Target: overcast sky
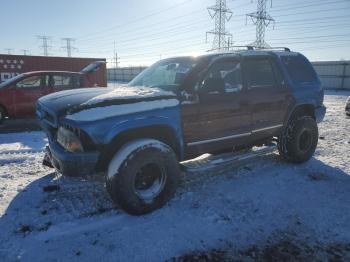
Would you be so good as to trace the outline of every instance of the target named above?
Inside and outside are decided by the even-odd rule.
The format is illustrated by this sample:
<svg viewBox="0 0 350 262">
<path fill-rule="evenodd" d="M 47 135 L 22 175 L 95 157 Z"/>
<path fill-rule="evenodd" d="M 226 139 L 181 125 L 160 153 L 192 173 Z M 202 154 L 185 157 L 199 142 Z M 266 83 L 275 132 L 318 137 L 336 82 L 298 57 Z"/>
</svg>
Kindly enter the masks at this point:
<svg viewBox="0 0 350 262">
<path fill-rule="evenodd" d="M 61 38 L 66 37 L 76 38 L 74 45 L 78 49 L 73 52 L 73 56 L 86 57 L 100 57 L 107 58 L 111 62 L 114 55 L 114 40 L 121 66 L 132 65 L 146 65 L 164 57 L 186 54 L 195 55 L 209 50 L 212 45 L 212 37 L 206 42 L 205 32 L 214 29 L 214 21 L 210 19 L 206 8 L 215 4 L 215 0 L 104 0 L 97 1 L 75 0 L 1 0 L 0 7 L 1 13 L 0 17 L 1 29 L 0 53 L 6 53 L 6 48 L 11 48 L 13 54 L 20 54 L 22 49 L 29 49 L 31 55 L 41 55 L 40 41 L 36 39 L 37 35 L 52 36 L 50 54 L 58 56 L 65 56 L 65 51 L 61 48 L 64 44 Z M 266 41 L 272 46 L 288 46 L 294 50 L 302 52 L 312 60 L 329 60 L 350 59 L 350 0 L 273 0 L 272 9 L 268 2 L 268 12 L 276 21 L 275 26 L 270 25 L 266 32 Z M 250 19 L 246 22 L 245 14 L 256 11 L 257 0 L 227 0 L 227 5 L 234 13 L 231 20 L 226 25 L 226 29 L 232 33 L 234 44 L 239 45 L 252 43 L 255 39 L 255 27 Z"/>
</svg>

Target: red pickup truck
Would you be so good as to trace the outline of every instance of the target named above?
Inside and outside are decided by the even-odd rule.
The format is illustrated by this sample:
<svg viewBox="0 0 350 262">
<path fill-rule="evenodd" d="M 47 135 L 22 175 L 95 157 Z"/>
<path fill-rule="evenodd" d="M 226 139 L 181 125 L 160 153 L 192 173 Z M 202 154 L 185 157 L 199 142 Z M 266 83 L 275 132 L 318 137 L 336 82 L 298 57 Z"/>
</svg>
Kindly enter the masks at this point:
<svg viewBox="0 0 350 262">
<path fill-rule="evenodd" d="M 0 84 L 0 124 L 6 117 L 13 118 L 28 118 L 35 117 L 35 108 L 36 102 L 39 98 L 48 94 L 60 91 L 85 87 L 96 87 L 96 84 L 91 76 L 93 72 L 95 72 L 106 62 L 98 61 L 87 66 L 79 72 L 59 71 L 41 71 L 29 72 L 18 75 Z"/>
</svg>

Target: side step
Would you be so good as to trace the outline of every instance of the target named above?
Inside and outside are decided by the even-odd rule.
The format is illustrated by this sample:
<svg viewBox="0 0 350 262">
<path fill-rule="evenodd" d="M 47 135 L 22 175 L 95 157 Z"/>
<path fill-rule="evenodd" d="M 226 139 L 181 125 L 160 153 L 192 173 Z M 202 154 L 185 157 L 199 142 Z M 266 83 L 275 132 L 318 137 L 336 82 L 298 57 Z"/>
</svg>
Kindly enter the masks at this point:
<svg viewBox="0 0 350 262">
<path fill-rule="evenodd" d="M 226 153 L 217 155 L 205 154 L 194 159 L 188 160 L 180 163 L 184 172 L 202 172 L 209 169 L 226 166 L 239 166 L 251 161 L 256 158 L 262 156 L 271 154 L 275 152 L 277 148 L 276 144 L 270 144 L 272 145 L 262 147 L 254 148 L 249 151 L 239 151 L 231 153 Z"/>
</svg>

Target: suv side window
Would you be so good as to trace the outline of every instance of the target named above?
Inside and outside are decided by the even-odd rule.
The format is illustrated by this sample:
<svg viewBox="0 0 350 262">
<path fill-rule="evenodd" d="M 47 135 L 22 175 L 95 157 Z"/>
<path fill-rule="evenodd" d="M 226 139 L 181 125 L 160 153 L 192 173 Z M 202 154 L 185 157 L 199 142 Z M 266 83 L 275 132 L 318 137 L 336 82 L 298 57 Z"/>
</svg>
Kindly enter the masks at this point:
<svg viewBox="0 0 350 262">
<path fill-rule="evenodd" d="M 293 82 L 297 84 L 304 84 L 313 83 L 317 82 L 317 76 L 310 63 L 303 57 L 299 55 L 297 56 L 282 56 L 281 59 L 287 70 Z"/>
<path fill-rule="evenodd" d="M 57 87 L 67 87 L 71 85 L 71 77 L 68 75 L 53 75 L 52 78 L 52 83 L 54 88 Z"/>
<path fill-rule="evenodd" d="M 80 87 L 80 78 L 79 76 L 71 75 L 52 75 L 52 86 L 55 88 L 75 88 Z"/>
<path fill-rule="evenodd" d="M 32 88 L 36 88 L 41 87 L 47 85 L 47 77 L 42 75 L 38 75 L 34 76 L 30 76 L 20 81 L 16 84 L 16 87 L 22 89 Z"/>
<path fill-rule="evenodd" d="M 213 64 L 207 73 L 207 74 L 202 83 L 201 88 L 201 92 L 206 92 L 211 94 L 229 92 L 236 92 L 241 91 L 243 86 L 242 83 L 242 79 L 241 66 L 239 61 L 220 61 Z"/>
<path fill-rule="evenodd" d="M 263 58 L 265 59 L 252 59 L 246 60 L 245 65 L 247 80 L 248 88 L 259 88 L 272 87 L 276 85 L 276 83 L 273 69 L 271 63 L 268 58 Z"/>
</svg>

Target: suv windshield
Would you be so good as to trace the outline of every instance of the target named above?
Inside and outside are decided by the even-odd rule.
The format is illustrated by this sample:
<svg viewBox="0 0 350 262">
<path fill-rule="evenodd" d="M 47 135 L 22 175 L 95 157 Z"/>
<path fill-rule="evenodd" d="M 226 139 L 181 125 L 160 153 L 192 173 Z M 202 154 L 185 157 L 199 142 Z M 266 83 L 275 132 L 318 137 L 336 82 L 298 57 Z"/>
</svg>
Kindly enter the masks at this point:
<svg viewBox="0 0 350 262">
<path fill-rule="evenodd" d="M 175 91 L 182 84 L 184 79 L 195 66 L 196 64 L 196 59 L 192 57 L 184 57 L 180 58 L 175 58 L 162 60 L 154 64 L 146 69 L 130 82 L 128 86 L 139 86 L 156 87 L 161 88 L 167 90 Z"/>
<path fill-rule="evenodd" d="M 24 76 L 21 74 L 18 75 L 12 78 L 8 79 L 1 83 L 0 84 L 0 88 L 6 87 L 7 86 L 12 83 L 16 82 L 17 80 L 22 78 Z"/>
</svg>

